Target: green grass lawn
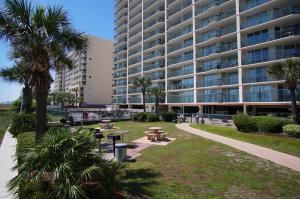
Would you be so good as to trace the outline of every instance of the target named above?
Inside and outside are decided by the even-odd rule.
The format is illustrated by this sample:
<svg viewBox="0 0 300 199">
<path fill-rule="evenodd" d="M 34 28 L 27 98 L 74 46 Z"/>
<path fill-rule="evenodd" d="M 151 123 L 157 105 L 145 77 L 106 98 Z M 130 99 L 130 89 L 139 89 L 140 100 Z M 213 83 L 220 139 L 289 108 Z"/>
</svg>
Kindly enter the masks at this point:
<svg viewBox="0 0 300 199">
<path fill-rule="evenodd" d="M 13 114 L 9 111 L 1 111 L 0 114 L 0 144 L 1 144 L 3 137 L 11 121 L 12 115 Z"/>
<path fill-rule="evenodd" d="M 228 127 L 215 126 L 203 124 L 192 124 L 191 127 L 197 128 L 205 131 L 232 138 L 243 141 L 262 146 L 282 152 L 286 153 L 300 157 L 300 139 L 291 138 L 282 136 L 270 135 L 262 134 L 244 133 L 240 132 L 234 128 Z"/>
<path fill-rule="evenodd" d="M 161 126 L 171 136 L 177 139 L 166 146 L 152 146 L 142 151 L 142 155 L 132 162 L 126 163 L 126 171 L 124 174 L 126 178 L 122 185 L 126 193 L 127 198 L 162 198 L 166 199 L 213 198 L 247 198 L 251 199 L 270 198 L 300 198 L 300 173 L 234 149 L 230 147 L 186 133 L 176 128 L 174 124 L 161 122 L 150 123 L 128 122 L 120 122 L 115 124 L 121 128 L 131 131 L 125 138 L 128 143 L 136 139 L 144 136 L 143 132 L 151 126 Z"/>
</svg>

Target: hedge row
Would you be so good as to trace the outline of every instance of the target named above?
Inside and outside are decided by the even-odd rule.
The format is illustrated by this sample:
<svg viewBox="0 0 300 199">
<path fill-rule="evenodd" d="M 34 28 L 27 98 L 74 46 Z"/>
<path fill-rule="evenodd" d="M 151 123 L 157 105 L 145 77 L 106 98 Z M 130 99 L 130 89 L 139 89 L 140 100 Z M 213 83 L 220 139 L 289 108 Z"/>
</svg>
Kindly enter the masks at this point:
<svg viewBox="0 0 300 199">
<path fill-rule="evenodd" d="M 290 124 L 283 127 L 283 133 L 291 137 L 300 138 L 300 125 Z"/>
<path fill-rule="evenodd" d="M 36 122 L 35 114 L 15 114 L 12 119 L 12 122 L 10 130 L 11 134 L 15 137 L 20 133 L 27 132 L 35 130 Z"/>
<path fill-rule="evenodd" d="M 157 113 L 149 113 L 141 112 L 133 115 L 133 120 L 135 121 L 146 122 L 144 121 L 151 122 L 159 121 L 159 115 L 155 114 Z M 170 122 L 174 121 L 177 118 L 177 114 L 173 112 L 162 112 L 160 115 L 161 116 L 163 121 Z"/>
<path fill-rule="evenodd" d="M 276 117 L 268 116 L 251 116 L 243 114 L 238 114 L 233 117 L 233 119 L 234 123 L 239 131 L 244 132 L 253 132 L 274 133 L 283 133 L 283 126 L 290 124 L 291 124 L 291 121 L 285 118 Z"/>
</svg>

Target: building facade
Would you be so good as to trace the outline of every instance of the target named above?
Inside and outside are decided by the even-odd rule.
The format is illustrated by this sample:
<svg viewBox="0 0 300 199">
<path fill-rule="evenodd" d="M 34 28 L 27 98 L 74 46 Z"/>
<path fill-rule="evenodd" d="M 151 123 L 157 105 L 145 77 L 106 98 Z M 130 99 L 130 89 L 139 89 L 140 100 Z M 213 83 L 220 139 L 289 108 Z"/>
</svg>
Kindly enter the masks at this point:
<svg viewBox="0 0 300 199">
<path fill-rule="evenodd" d="M 92 36 L 87 36 L 88 43 L 88 47 L 86 51 L 80 52 L 73 52 L 68 55 L 73 61 L 73 67 L 70 68 L 66 67 L 61 70 L 56 72 L 55 79 L 54 91 L 59 92 L 71 92 L 79 97 L 83 98 L 84 102 L 92 104 L 111 104 L 112 86 L 111 82 L 113 77 L 111 76 L 113 63 L 112 62 L 113 45 L 111 41 L 105 40 L 104 39 Z"/>
<path fill-rule="evenodd" d="M 115 11 L 115 32 L 113 80 L 113 104 L 132 106 L 142 104 L 141 91 L 132 84 L 136 77 L 143 76 L 151 79 L 153 87 L 164 87 L 165 95 L 162 104 L 171 108 L 182 107 L 199 109 L 203 112 L 232 114 L 238 111 L 287 111 L 290 103 L 290 94 L 283 80 L 272 78 L 268 73 L 268 67 L 273 64 L 282 63 L 290 58 L 300 61 L 300 0 L 295 0 L 157 0 L 116 0 Z M 145 99 L 148 106 L 153 106 L 154 99 L 150 96 Z M 300 83 L 298 89 L 298 99 L 300 102 Z"/>
</svg>

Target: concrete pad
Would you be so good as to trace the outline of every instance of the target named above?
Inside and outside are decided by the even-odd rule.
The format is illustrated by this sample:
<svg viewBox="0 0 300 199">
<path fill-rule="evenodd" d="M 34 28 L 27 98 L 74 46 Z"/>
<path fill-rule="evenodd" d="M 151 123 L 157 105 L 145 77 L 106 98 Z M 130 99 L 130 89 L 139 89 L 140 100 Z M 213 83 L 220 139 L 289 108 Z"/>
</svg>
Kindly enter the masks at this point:
<svg viewBox="0 0 300 199">
<path fill-rule="evenodd" d="M 166 138 L 169 140 L 165 141 L 157 141 L 153 142 L 150 140 L 148 140 L 146 136 L 144 137 L 143 137 L 139 139 L 132 141 L 135 143 L 141 143 L 150 145 L 154 145 L 165 146 L 170 143 L 174 141 L 175 140 L 177 139 L 175 138 Z"/>
</svg>

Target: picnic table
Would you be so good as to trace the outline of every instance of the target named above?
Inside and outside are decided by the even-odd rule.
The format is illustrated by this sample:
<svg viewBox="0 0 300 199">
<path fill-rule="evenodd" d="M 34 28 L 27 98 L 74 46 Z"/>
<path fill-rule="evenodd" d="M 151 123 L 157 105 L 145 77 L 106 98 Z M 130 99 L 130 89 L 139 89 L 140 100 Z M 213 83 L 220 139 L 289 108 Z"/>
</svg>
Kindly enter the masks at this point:
<svg viewBox="0 0 300 199">
<path fill-rule="evenodd" d="M 145 133 L 149 141 L 150 139 L 153 142 L 157 140 L 158 141 L 164 141 L 166 139 L 167 133 L 163 132 L 161 127 L 150 127 L 148 132 L 147 130 Z"/>
</svg>

